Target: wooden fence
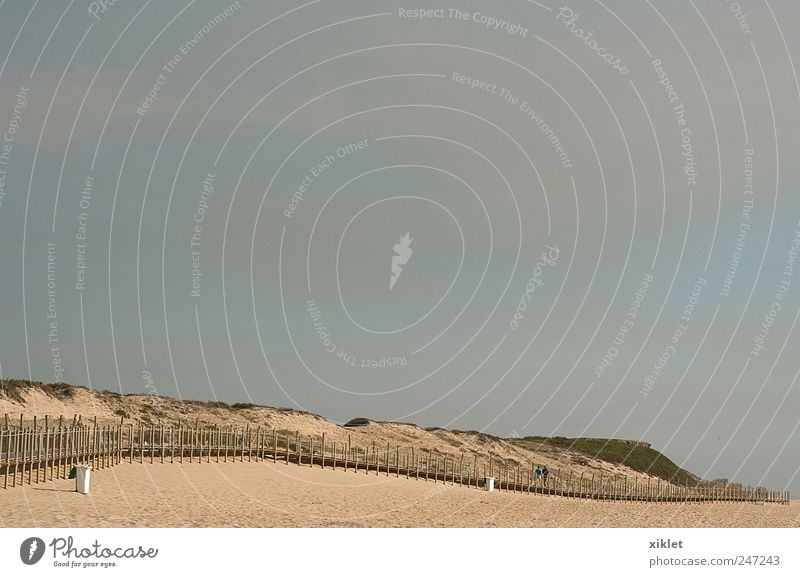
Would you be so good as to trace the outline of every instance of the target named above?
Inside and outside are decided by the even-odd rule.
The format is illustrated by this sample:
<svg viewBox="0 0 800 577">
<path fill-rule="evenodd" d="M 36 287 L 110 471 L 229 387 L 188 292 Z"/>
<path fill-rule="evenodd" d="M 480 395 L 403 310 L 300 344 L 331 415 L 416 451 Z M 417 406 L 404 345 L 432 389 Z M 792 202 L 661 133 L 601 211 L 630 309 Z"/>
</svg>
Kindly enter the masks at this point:
<svg viewBox="0 0 800 577">
<path fill-rule="evenodd" d="M 442 453 L 434 450 L 386 445 L 354 446 L 348 442 L 326 440 L 325 436 L 310 436 L 276 430 L 223 428 L 194 425 L 160 426 L 126 424 L 108 425 L 66 423 L 61 418 L 55 424 L 46 419 L 27 426 L 6 426 L 0 430 L 0 485 L 5 488 L 66 478 L 72 466 L 80 463 L 101 469 L 125 462 L 134 463 L 267 461 L 326 468 L 348 472 L 391 476 L 484 489 L 487 476 L 493 478 L 496 490 L 599 500 L 662 502 L 749 502 L 789 504 L 790 492 L 728 484 L 720 486 L 680 485 L 653 478 L 646 479 L 555 470 L 546 478 L 537 478 L 534 464 L 527 465 L 490 455 L 484 458 L 475 455 Z"/>
</svg>

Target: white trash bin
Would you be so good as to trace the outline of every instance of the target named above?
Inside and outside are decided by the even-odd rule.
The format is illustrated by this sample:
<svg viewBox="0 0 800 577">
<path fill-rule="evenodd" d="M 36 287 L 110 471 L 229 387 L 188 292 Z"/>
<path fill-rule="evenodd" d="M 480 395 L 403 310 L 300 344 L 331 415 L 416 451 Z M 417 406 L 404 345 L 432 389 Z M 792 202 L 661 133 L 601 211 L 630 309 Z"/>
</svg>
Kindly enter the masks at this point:
<svg viewBox="0 0 800 577">
<path fill-rule="evenodd" d="M 90 490 L 91 472 L 91 465 L 76 465 L 76 491 L 82 494 L 88 494 Z"/>
<path fill-rule="evenodd" d="M 494 481 L 495 481 L 494 477 L 485 477 L 484 485 L 486 491 L 494 491 Z"/>
</svg>

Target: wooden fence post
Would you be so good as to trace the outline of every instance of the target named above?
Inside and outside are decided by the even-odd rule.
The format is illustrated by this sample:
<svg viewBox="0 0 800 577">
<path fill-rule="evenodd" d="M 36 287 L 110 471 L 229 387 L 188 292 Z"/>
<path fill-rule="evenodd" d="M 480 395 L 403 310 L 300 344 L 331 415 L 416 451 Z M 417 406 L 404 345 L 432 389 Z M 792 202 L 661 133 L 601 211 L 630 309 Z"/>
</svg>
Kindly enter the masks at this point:
<svg viewBox="0 0 800 577">
<path fill-rule="evenodd" d="M 139 435 L 137 439 L 139 442 L 139 462 L 144 464 L 144 450 L 143 446 L 144 442 L 144 424 L 139 422 Z"/>
<path fill-rule="evenodd" d="M 8 485 L 8 474 L 11 451 L 10 440 L 11 436 L 10 431 L 7 426 L 4 429 L 0 430 L 0 453 L 4 456 L 2 463 L 4 470 L 4 489 L 6 489 Z M 6 425 L 7 423 L 7 414 L 6 416 Z M 5 452 L 3 450 L 5 446 Z"/>
<path fill-rule="evenodd" d="M 29 484 L 33 483 L 32 482 L 32 475 L 33 467 L 37 445 L 38 425 L 37 417 L 35 414 L 33 417 L 33 427 L 30 433 L 30 439 L 29 444 L 30 448 L 29 465 Z M 38 467 L 37 469 L 37 483 L 38 481 Z"/>
<path fill-rule="evenodd" d="M 33 459 L 35 440 L 33 434 L 33 429 L 26 429 L 26 448 L 24 453 L 25 467 L 27 468 L 28 476 L 28 485 L 32 485 L 32 477 Z"/>
<path fill-rule="evenodd" d="M 77 429 L 74 426 L 65 430 L 65 434 L 67 446 L 65 452 L 65 460 L 64 465 L 63 478 L 66 478 L 71 467 L 75 465 L 78 437 Z"/>
<path fill-rule="evenodd" d="M 220 461 L 221 452 L 222 448 L 222 442 L 221 431 L 218 424 L 214 424 L 209 431 L 210 436 L 211 434 L 212 441 L 216 449 L 215 462 L 218 464 Z"/>
<path fill-rule="evenodd" d="M 22 466 L 22 470 L 20 475 L 19 482 L 20 486 L 25 484 L 25 464 L 28 458 L 28 431 L 24 429 L 20 429 L 20 435 L 22 435 L 20 442 L 20 462 Z M 19 420 L 22 422 L 22 419 Z"/>
<path fill-rule="evenodd" d="M 53 474 L 56 479 L 60 478 L 62 466 L 62 452 L 63 448 L 62 439 L 62 431 L 60 426 L 56 429 L 54 426 L 54 459 L 53 463 L 54 469 Z M 57 442 L 55 437 L 57 429 Z"/>
<path fill-rule="evenodd" d="M 299 435 L 299 433 L 298 433 L 296 445 L 297 450 L 298 454 L 298 462 L 297 460 L 298 465 L 302 465 L 302 440 Z"/>
<path fill-rule="evenodd" d="M 234 429 L 233 450 L 233 462 L 236 462 L 236 453 L 237 447 L 239 450 L 239 461 L 242 462 L 243 460 L 244 446 L 244 441 L 245 431 L 236 428 Z"/>
<path fill-rule="evenodd" d="M 426 483 L 429 479 L 430 463 L 431 450 L 429 448 L 427 451 L 426 468 L 426 472 L 425 477 Z"/>
<path fill-rule="evenodd" d="M 179 463 L 183 463 L 184 451 L 184 434 L 182 424 L 182 420 L 179 420 L 178 427 L 178 441 L 179 459 Z"/>
<path fill-rule="evenodd" d="M 96 431 L 95 438 L 95 452 L 96 466 L 99 470 L 104 468 L 103 451 L 103 444 L 104 426 L 95 427 Z"/>
<path fill-rule="evenodd" d="M 94 460 L 95 456 L 96 425 L 92 422 L 91 422 L 86 425 L 86 439 L 84 463 L 88 462 L 93 468 L 97 468 Z"/>
<path fill-rule="evenodd" d="M 198 463 L 203 463 L 203 459 L 205 455 L 205 463 L 211 463 L 212 447 L 214 431 L 214 427 L 210 425 L 204 425 L 202 428 L 198 427 L 197 432 L 198 456 Z"/>
<path fill-rule="evenodd" d="M 62 426 L 63 421 L 60 419 L 57 431 L 57 446 L 55 457 L 56 461 L 54 475 L 56 479 L 60 478 L 64 478 L 64 470 L 67 451 L 67 435 L 66 430 Z"/>
<path fill-rule="evenodd" d="M 19 436 L 21 432 L 17 430 L 13 432 L 14 469 L 14 472 L 12 478 L 12 487 L 16 487 L 16 482 L 19 454 L 18 456 L 19 446 Z"/>
<path fill-rule="evenodd" d="M 37 468 L 36 483 L 40 482 L 40 476 L 44 474 L 42 481 L 47 481 L 47 456 L 48 454 L 46 445 L 47 437 L 47 431 L 46 427 L 38 434 Z"/>
<path fill-rule="evenodd" d="M 174 464 L 175 460 L 175 433 L 172 428 L 172 424 L 169 427 L 169 462 Z"/>
<path fill-rule="evenodd" d="M 102 469 L 102 461 L 100 456 L 101 446 L 102 427 L 98 427 L 95 416 L 93 427 L 93 432 L 91 441 L 92 443 L 91 451 L 92 453 L 91 462 L 95 469 Z"/>
<path fill-rule="evenodd" d="M 49 466 L 51 461 L 51 444 L 49 424 L 49 418 L 46 414 L 45 419 L 45 427 L 44 431 L 45 439 L 44 469 L 43 474 L 44 472 L 43 480 L 47 482 L 48 470 L 50 473 L 50 478 L 52 481 L 52 468 Z M 2 445 L 0 442 L 0 448 Z"/>
<path fill-rule="evenodd" d="M 56 428 L 54 424 L 51 434 L 51 449 L 53 453 L 50 458 L 50 480 L 57 479 L 61 468 L 61 430 Z"/>
</svg>

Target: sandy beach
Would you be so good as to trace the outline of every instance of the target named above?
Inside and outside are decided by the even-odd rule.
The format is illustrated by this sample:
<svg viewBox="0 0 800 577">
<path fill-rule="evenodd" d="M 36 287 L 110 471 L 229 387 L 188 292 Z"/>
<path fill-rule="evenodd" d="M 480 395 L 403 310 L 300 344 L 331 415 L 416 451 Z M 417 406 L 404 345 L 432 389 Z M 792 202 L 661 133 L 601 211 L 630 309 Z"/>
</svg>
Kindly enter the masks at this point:
<svg viewBox="0 0 800 577">
<path fill-rule="evenodd" d="M 487 491 L 391 476 L 339 471 L 267 462 L 128 464 L 93 472 L 91 493 L 85 496 L 74 492 L 74 481 L 61 479 L 0 491 L 0 525 L 7 527 L 800 527 L 800 502 L 793 500 L 790 506 L 745 504 L 658 504 L 603 502 Z"/>
</svg>

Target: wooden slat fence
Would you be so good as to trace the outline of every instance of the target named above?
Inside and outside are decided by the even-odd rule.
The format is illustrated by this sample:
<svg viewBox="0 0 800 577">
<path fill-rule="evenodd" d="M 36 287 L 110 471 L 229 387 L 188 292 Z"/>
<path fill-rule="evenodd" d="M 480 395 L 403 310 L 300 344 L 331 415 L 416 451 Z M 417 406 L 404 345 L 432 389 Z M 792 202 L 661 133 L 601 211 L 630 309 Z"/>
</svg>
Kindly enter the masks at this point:
<svg viewBox="0 0 800 577">
<path fill-rule="evenodd" d="M 381 475 L 484 489 L 486 477 L 493 477 L 495 490 L 594 500 L 653 502 L 748 502 L 790 504 L 790 492 L 735 484 L 717 485 L 681 485 L 654 478 L 645 479 L 552 470 L 547 479 L 536 478 L 534 465 L 509 461 L 490 455 L 484 458 L 471 454 L 449 454 L 423 448 L 372 444 L 364 446 L 326 440 L 325 436 L 308 436 L 293 432 L 256 428 L 219 428 L 196 424 L 158 425 L 129 424 L 103 425 L 82 423 L 75 419 L 65 423 L 63 418 L 56 421 L 32 422 L 31 426 L 15 426 L 6 421 L 0 432 L 0 486 L 6 488 L 66 478 L 72 466 L 81 463 L 100 469 L 123 463 L 189 463 L 267 461 L 333 469 L 353 473 Z"/>
</svg>

